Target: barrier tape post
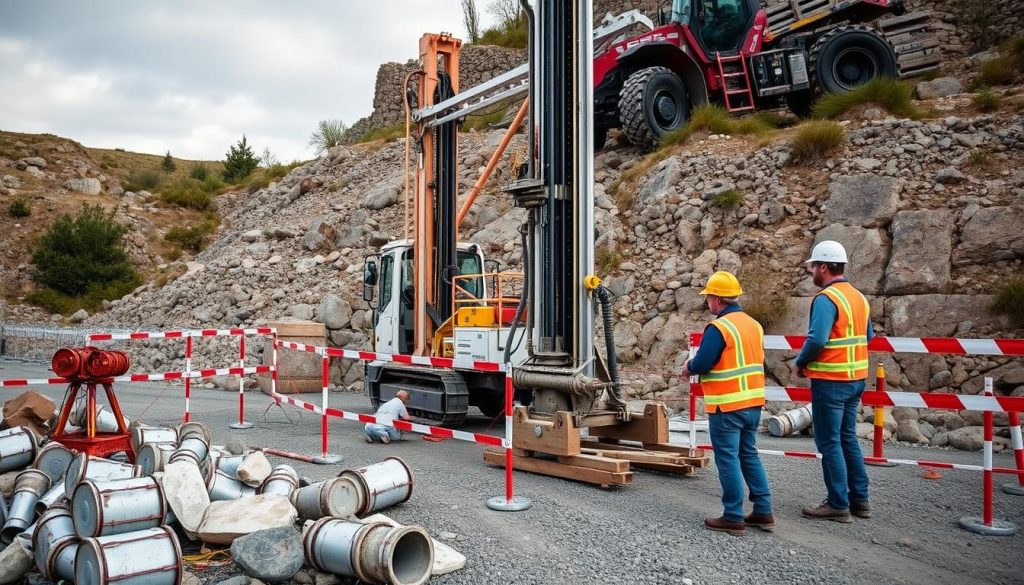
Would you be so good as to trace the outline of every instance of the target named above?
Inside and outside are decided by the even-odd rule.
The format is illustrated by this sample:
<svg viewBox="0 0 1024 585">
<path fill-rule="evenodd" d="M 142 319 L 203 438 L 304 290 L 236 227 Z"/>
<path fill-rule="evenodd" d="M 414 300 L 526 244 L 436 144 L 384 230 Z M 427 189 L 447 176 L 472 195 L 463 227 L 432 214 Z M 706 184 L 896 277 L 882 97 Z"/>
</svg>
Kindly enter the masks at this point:
<svg viewBox="0 0 1024 585">
<path fill-rule="evenodd" d="M 238 421 L 229 425 L 230 428 L 235 430 L 244 429 L 248 429 L 253 427 L 253 423 L 245 421 L 244 391 L 245 375 L 239 375 L 239 382 L 238 405 L 239 412 Z M 239 335 L 239 366 L 244 372 L 246 355 L 245 335 Z"/>
<path fill-rule="evenodd" d="M 184 421 L 186 423 L 190 422 L 190 411 L 192 356 L 192 337 L 186 337 L 185 364 L 185 373 L 184 388 L 185 398 Z"/>
<path fill-rule="evenodd" d="M 689 457 L 696 457 L 696 421 L 697 399 L 697 387 L 699 379 L 697 376 L 691 375 L 689 380 Z M 690 344 L 691 348 L 689 358 L 693 359 L 699 349 L 699 339 L 695 334 L 691 334 Z"/>
<path fill-rule="evenodd" d="M 339 455 L 333 455 L 328 453 L 328 426 L 329 428 L 328 413 L 329 373 L 330 358 L 325 350 L 317 352 L 322 356 L 322 386 L 321 421 L 321 456 L 313 458 L 313 462 L 319 464 L 332 464 L 339 463 L 343 458 Z"/>
<path fill-rule="evenodd" d="M 874 406 L 874 412 L 873 423 L 874 427 L 872 456 L 877 459 L 871 461 L 867 461 L 866 464 L 874 466 L 887 467 L 893 467 L 897 465 L 884 459 L 884 436 L 885 406 Z M 881 363 L 877 366 L 876 375 L 876 392 L 886 392 L 886 377 L 884 367 Z"/>
<path fill-rule="evenodd" d="M 496 496 L 489 499 L 485 504 L 489 509 L 497 511 L 522 511 L 531 507 L 532 503 L 527 497 L 514 495 L 513 480 L 513 453 L 512 448 L 514 386 L 511 363 L 506 363 L 505 370 L 505 436 L 502 442 L 505 453 L 505 496 Z"/>
<path fill-rule="evenodd" d="M 1019 413 L 1015 412 L 1008 412 L 1010 427 L 1012 446 L 1014 450 L 1016 464 L 1018 471 L 1024 472 L 1024 439 L 1022 439 L 1021 422 Z M 1024 496 L 1024 474 L 1019 474 L 1017 483 L 1009 483 L 1001 485 L 1001 490 L 1005 493 L 1012 495 Z"/>
<path fill-rule="evenodd" d="M 960 518 L 959 523 L 962 528 L 981 535 L 1006 536 L 1016 533 L 1018 527 L 1007 521 L 993 519 L 993 426 L 994 415 L 991 411 L 983 412 L 984 435 L 983 466 L 983 517 L 977 517 L 971 516 Z M 985 396 L 993 396 L 992 378 L 986 377 L 984 390 Z"/>
<path fill-rule="evenodd" d="M 278 383 L 278 338 L 275 333 L 272 338 L 272 360 L 273 370 L 270 383 L 271 385 L 271 394 L 276 395 L 278 391 L 277 381 Z"/>
</svg>

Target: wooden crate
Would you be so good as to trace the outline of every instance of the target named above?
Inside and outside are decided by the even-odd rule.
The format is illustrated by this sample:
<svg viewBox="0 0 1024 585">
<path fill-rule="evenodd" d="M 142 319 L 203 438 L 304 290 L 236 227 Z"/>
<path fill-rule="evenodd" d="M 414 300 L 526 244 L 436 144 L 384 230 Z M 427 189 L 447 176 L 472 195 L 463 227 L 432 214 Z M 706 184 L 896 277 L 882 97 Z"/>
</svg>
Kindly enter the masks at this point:
<svg viewBox="0 0 1024 585">
<path fill-rule="evenodd" d="M 893 45 L 899 58 L 902 78 L 922 75 L 930 71 L 937 70 L 942 60 L 940 42 L 930 24 L 933 15 L 927 11 L 917 11 L 898 16 L 884 18 L 876 21 L 876 27 Z"/>
</svg>

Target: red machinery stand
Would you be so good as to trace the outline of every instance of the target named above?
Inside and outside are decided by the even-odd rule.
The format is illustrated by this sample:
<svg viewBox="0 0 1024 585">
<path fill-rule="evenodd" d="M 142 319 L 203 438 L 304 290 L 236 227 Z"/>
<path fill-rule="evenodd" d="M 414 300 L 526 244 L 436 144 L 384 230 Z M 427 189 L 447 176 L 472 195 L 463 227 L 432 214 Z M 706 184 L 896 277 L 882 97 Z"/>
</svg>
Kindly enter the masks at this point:
<svg viewBox="0 0 1024 585">
<path fill-rule="evenodd" d="M 127 355 L 122 352 L 87 347 L 75 349 L 61 349 L 54 355 L 52 366 L 55 373 L 70 380 L 66 399 L 61 409 L 56 426 L 50 438 L 73 450 L 95 456 L 104 457 L 121 451 L 125 452 L 131 462 L 135 463 L 135 455 L 119 404 L 113 389 L 113 378 L 126 372 L 129 366 Z M 97 430 L 96 386 L 102 386 L 110 408 L 115 417 L 118 430 L 114 432 L 101 432 Z M 69 433 L 65 431 L 76 398 L 83 387 L 87 393 L 87 409 L 82 430 Z"/>
</svg>

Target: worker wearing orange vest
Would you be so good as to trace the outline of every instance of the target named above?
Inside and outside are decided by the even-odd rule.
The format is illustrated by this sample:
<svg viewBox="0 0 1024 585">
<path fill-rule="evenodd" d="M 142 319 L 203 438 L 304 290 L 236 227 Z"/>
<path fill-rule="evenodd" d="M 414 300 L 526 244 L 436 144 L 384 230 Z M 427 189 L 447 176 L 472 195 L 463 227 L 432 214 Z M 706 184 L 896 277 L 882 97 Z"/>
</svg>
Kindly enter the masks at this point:
<svg viewBox="0 0 1024 585">
<path fill-rule="evenodd" d="M 736 277 L 728 272 L 720 271 L 713 274 L 700 294 L 706 295 L 708 308 L 717 317 L 705 329 L 697 354 L 684 365 L 684 375 L 695 374 L 700 375 L 706 409 L 709 414 L 709 431 L 722 490 L 723 516 L 705 519 L 706 528 L 738 536 L 744 534 L 747 525 L 767 531 L 774 529 L 770 488 L 757 451 L 756 438 L 765 397 L 763 329 L 757 321 L 742 311 L 737 299 L 743 292 Z M 751 514 L 743 516 L 744 481 L 754 509 Z"/>
<path fill-rule="evenodd" d="M 865 297 L 843 277 L 848 257 L 842 245 L 834 241 L 822 241 L 815 246 L 807 263 L 815 285 L 822 288 L 812 301 L 808 336 L 796 360 L 799 376 L 811 378 L 812 418 L 815 445 L 822 456 L 822 468 L 828 496 L 820 505 L 804 507 L 802 512 L 805 517 L 848 523 L 853 521 L 852 515 L 865 518 L 871 516 L 868 496 L 869 482 L 856 432 L 858 409 L 869 372 L 867 345 L 873 335 L 869 304 Z"/>
</svg>

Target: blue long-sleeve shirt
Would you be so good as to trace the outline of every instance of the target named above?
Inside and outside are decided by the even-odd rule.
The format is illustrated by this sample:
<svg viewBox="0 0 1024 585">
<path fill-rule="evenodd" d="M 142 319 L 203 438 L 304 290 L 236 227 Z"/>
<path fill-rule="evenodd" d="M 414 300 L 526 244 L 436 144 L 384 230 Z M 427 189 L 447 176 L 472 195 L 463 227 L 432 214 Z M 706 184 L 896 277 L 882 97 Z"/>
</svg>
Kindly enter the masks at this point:
<svg viewBox="0 0 1024 585">
<path fill-rule="evenodd" d="M 725 340 L 718 328 L 708 324 L 705 329 L 702 336 L 701 344 L 696 354 L 691 360 L 688 369 L 692 374 L 704 374 L 710 371 L 719 360 L 726 347 Z M 720 318 L 724 315 L 742 310 L 739 305 L 732 305 L 725 308 L 716 318 Z"/>
<path fill-rule="evenodd" d="M 832 328 L 838 318 L 838 309 L 832 300 L 825 295 L 819 295 L 814 298 L 811 307 L 807 338 L 795 362 L 798 367 L 804 368 L 818 357 L 828 340 Z M 869 317 L 866 337 L 869 342 L 873 337 L 873 324 Z M 844 277 L 831 282 L 822 288 L 826 288 L 837 282 L 848 282 Z"/>
</svg>

